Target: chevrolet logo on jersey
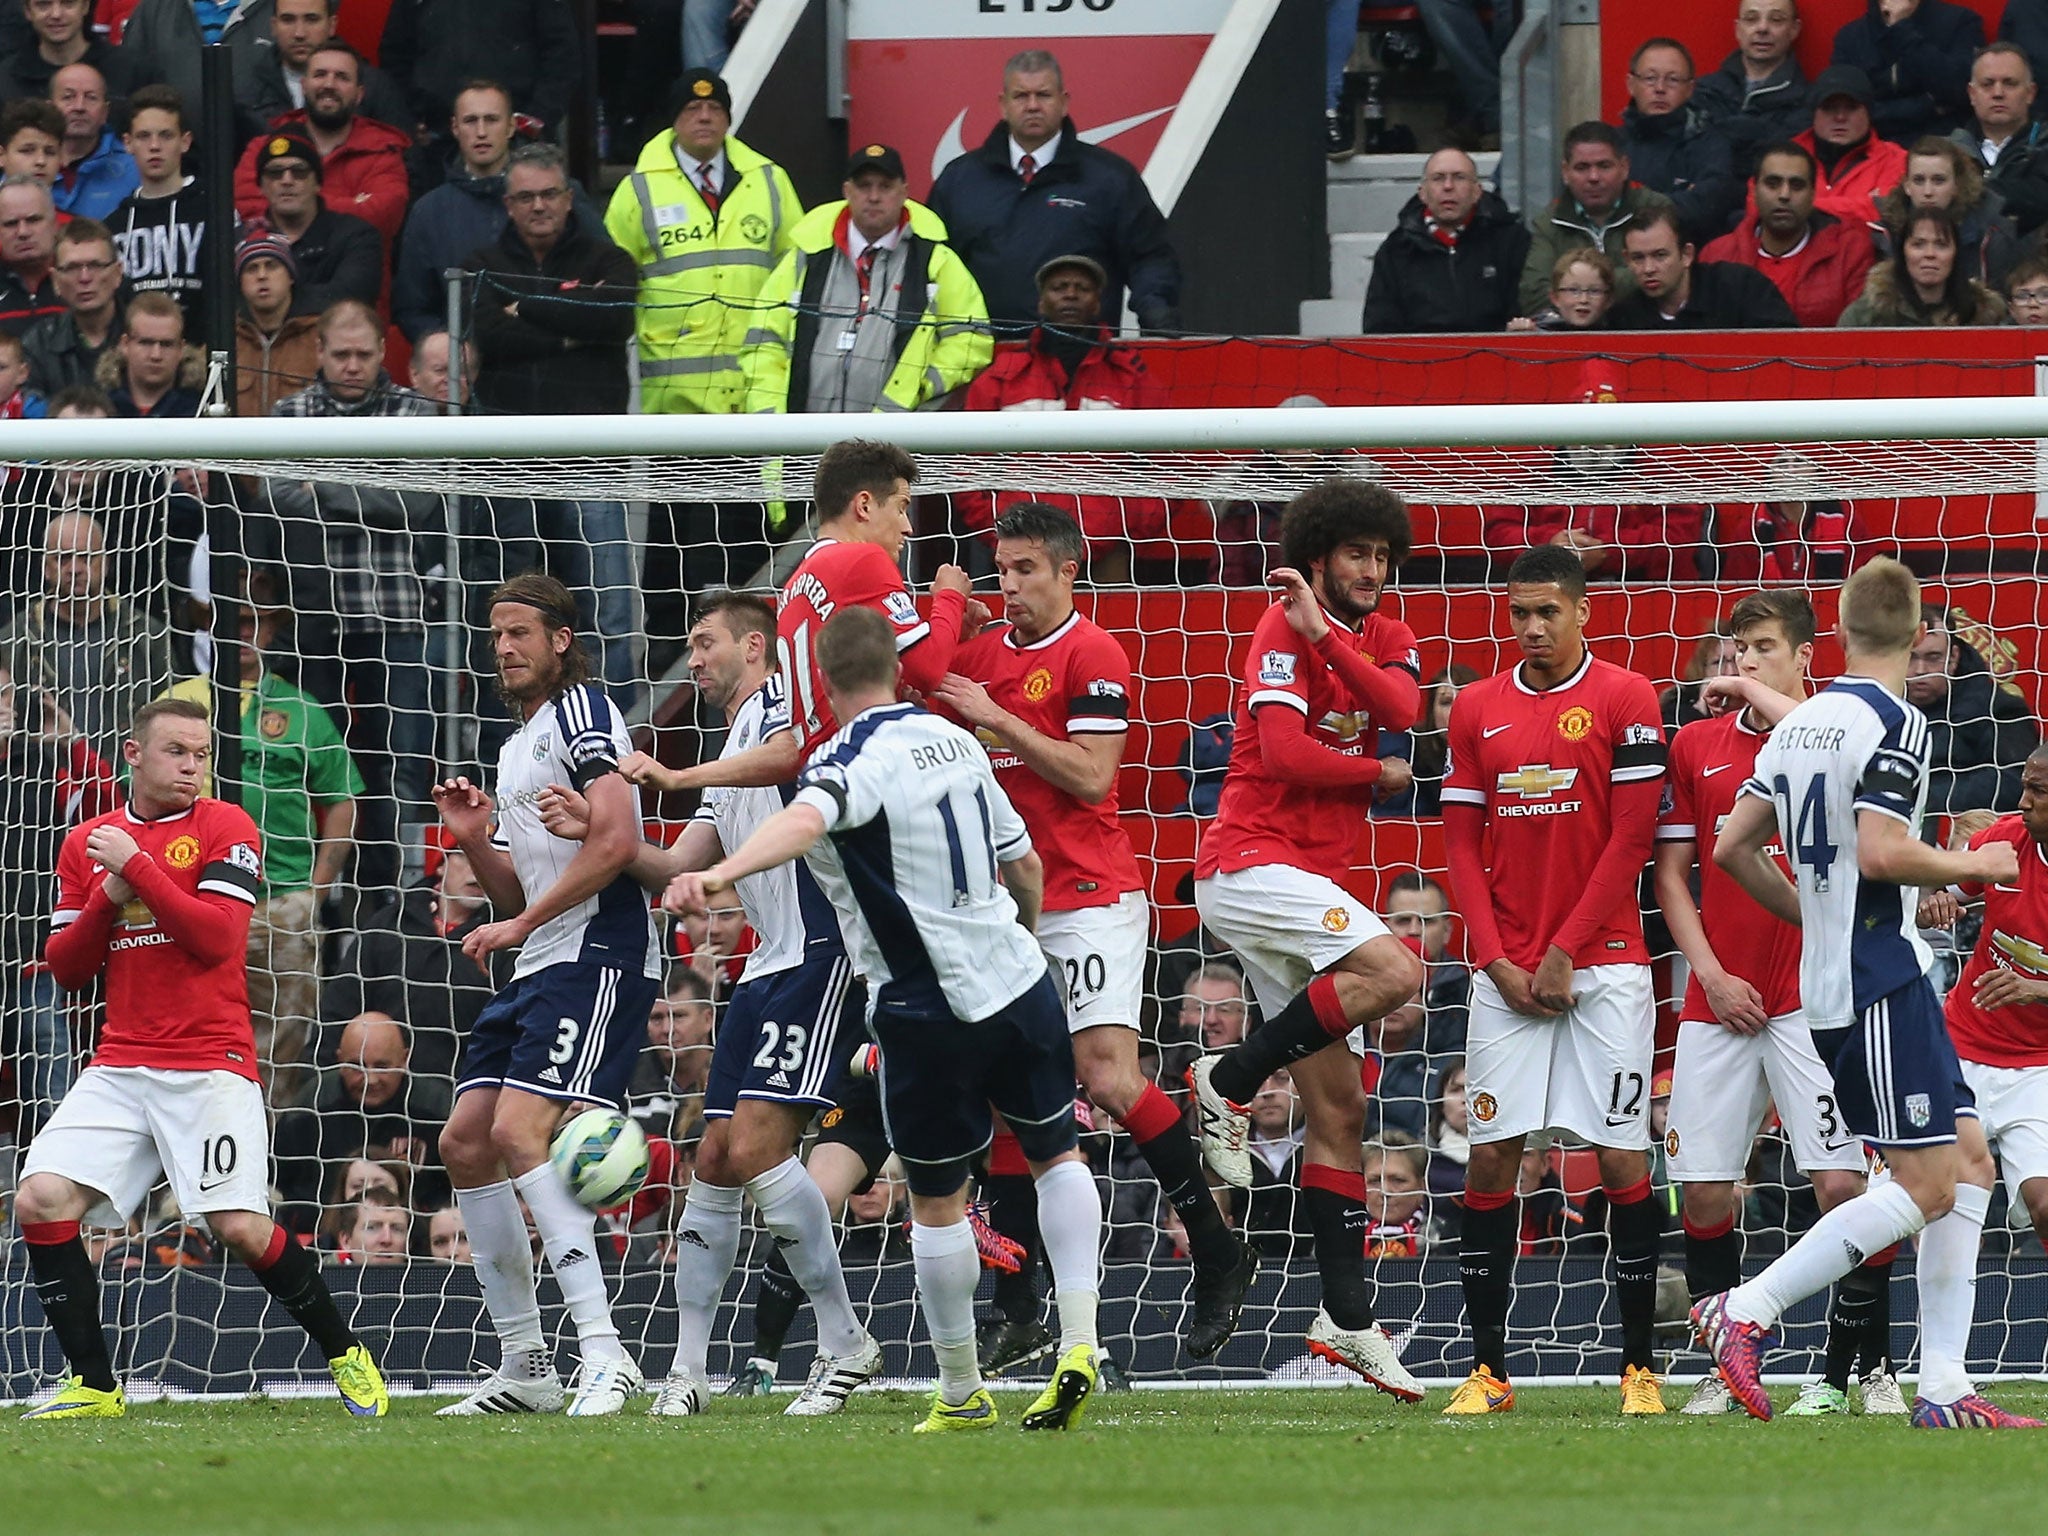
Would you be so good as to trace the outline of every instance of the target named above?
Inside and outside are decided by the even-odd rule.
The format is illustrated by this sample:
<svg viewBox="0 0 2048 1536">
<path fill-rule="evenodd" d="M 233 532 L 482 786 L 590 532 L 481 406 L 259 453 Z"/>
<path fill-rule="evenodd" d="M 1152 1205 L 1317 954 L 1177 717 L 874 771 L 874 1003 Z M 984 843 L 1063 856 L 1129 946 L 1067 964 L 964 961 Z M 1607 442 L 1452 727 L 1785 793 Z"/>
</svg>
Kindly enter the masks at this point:
<svg viewBox="0 0 2048 1536">
<path fill-rule="evenodd" d="M 1579 770 L 1575 768 L 1554 769 L 1548 764 L 1522 765 L 1516 771 L 1500 773 L 1497 777 L 1497 793 L 1518 795 L 1525 799 L 1540 799 L 1570 788 L 1575 784 Z"/>
<path fill-rule="evenodd" d="M 1993 947 L 2015 968 L 2038 974 L 2048 974 L 2048 951 L 2035 941 L 1994 929 L 1992 940 Z"/>
<path fill-rule="evenodd" d="M 1366 717 L 1360 711 L 1341 714 L 1333 711 L 1326 714 L 1318 724 L 1318 728 L 1334 735 L 1347 746 L 1358 740 L 1363 731 Z"/>
</svg>

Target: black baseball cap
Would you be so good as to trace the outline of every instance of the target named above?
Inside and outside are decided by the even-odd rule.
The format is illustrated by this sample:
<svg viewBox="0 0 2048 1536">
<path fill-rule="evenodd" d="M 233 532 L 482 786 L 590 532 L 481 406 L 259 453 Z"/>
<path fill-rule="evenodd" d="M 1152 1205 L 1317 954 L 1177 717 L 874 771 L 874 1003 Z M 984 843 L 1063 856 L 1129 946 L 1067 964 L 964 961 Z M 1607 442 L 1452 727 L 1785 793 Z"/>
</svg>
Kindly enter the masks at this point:
<svg viewBox="0 0 2048 1536">
<path fill-rule="evenodd" d="M 901 153 L 892 147 L 878 143 L 871 143 L 853 153 L 849 161 L 844 179 L 849 181 L 865 169 L 877 171 L 894 180 L 908 179 Z"/>
<path fill-rule="evenodd" d="M 1854 66 L 1836 65 L 1823 70 L 1814 82 L 1810 96 L 1810 105 L 1816 109 L 1832 97 L 1847 96 L 1867 108 L 1874 104 L 1874 91 L 1866 72 Z"/>
<path fill-rule="evenodd" d="M 694 101 L 705 100 L 716 102 L 730 115 L 733 108 L 729 87 L 723 77 L 711 70 L 699 68 L 684 71 L 670 94 L 671 116 L 680 114 L 684 107 Z"/>
</svg>

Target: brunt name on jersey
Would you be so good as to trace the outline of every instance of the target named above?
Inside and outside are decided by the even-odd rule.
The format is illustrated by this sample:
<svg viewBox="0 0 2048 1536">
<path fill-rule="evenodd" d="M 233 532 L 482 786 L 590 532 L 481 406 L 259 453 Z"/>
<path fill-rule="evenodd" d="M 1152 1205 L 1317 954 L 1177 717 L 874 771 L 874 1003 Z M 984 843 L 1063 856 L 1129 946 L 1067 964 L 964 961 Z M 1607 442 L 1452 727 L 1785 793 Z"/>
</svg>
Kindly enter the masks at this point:
<svg viewBox="0 0 2048 1536">
<path fill-rule="evenodd" d="M 1580 810 L 1584 802 L 1577 800 L 1557 801 L 1549 797 L 1575 786 L 1580 771 L 1575 767 L 1555 768 L 1548 764 L 1521 765 L 1513 772 L 1502 772 L 1497 775 L 1496 791 L 1499 796 L 1516 795 L 1520 800 L 1496 804 L 1494 808 L 1497 815 L 1504 817 L 1530 817 L 1568 814 Z"/>
<path fill-rule="evenodd" d="M 2048 975 L 2048 950 L 2035 941 L 2000 930 L 1994 930 L 1991 937 L 1995 960 L 2002 969 L 2026 972 L 2034 976 Z"/>
</svg>

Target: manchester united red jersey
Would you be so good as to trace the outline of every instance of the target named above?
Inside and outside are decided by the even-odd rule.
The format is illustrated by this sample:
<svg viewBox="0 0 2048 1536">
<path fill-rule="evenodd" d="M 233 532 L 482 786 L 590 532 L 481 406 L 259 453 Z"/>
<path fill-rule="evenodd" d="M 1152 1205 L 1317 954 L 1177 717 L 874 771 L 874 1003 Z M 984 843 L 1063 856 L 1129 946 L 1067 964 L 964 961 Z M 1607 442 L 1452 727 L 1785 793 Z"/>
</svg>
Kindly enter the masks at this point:
<svg viewBox="0 0 2048 1536">
<path fill-rule="evenodd" d="M 1945 1004 L 1946 1018 L 1957 1053 L 1964 1059 L 2000 1068 L 2048 1067 L 2048 1004 L 2012 1004 L 1984 1010 L 1973 1001 L 1979 978 L 1998 967 L 2035 983 L 2048 982 L 2048 862 L 2017 814 L 2000 818 L 1970 841 L 1974 849 L 1998 840 L 2013 844 L 2020 858 L 2017 885 L 1964 886 L 1967 896 L 1983 895 L 1984 905 L 1982 928 L 1975 948 Z"/>
<path fill-rule="evenodd" d="M 1268 864 L 1286 865 L 1341 881 L 1349 871 L 1371 793 L 1357 787 L 1331 788 L 1284 783 L 1267 774 L 1253 721 L 1255 711 L 1269 707 L 1299 710 L 1306 718 L 1311 741 L 1347 756 L 1376 757 L 1379 726 L 1310 644 L 1288 624 L 1285 604 L 1275 604 L 1255 627 L 1236 706 L 1236 727 L 1217 814 L 1201 838 L 1197 856 L 1196 878 Z M 1355 631 L 1325 611 L 1334 636 L 1371 663 L 1420 676 L 1416 638 L 1405 623 L 1378 612 L 1367 615 Z"/>
<path fill-rule="evenodd" d="M 1488 888 L 1506 958 L 1533 972 L 1573 910 L 1610 839 L 1612 786 L 1661 777 L 1667 753 L 1657 697 L 1647 679 L 1589 655 L 1567 681 L 1540 693 L 1523 683 L 1519 666 L 1461 690 L 1453 706 L 1443 801 L 1480 807 L 1487 813 Z M 1572 958 L 1575 967 L 1649 961 L 1633 888 Z"/>
<path fill-rule="evenodd" d="M 1708 944 L 1725 969 L 1755 987 L 1772 1018 L 1799 1008 L 1800 930 L 1765 911 L 1712 857 L 1718 834 L 1769 735 L 1745 725 L 1743 711 L 1687 724 L 1673 737 L 1657 835 L 1660 842 L 1695 842 L 1699 872 L 1699 910 Z M 1688 985 L 1680 1016 L 1686 1020 L 1712 1021 L 1715 1016 L 1696 974 Z M 1782 850 L 1773 845 L 1771 852 L 1783 862 Z"/>
<path fill-rule="evenodd" d="M 1044 639 L 1023 644 L 1009 625 L 994 625 L 960 647 L 954 670 L 982 684 L 996 703 L 1043 734 L 1062 741 L 1086 734 L 1126 734 L 1131 680 L 1126 652 L 1106 631 L 1076 612 Z M 1060 911 L 1108 905 L 1144 885 L 1131 846 L 1119 820 L 1116 782 L 1101 802 L 1090 805 L 1042 778 L 992 731 L 978 730 L 999 781 L 1027 826 L 1044 865 L 1044 909 Z"/>
<path fill-rule="evenodd" d="M 899 654 L 929 633 L 929 626 L 919 613 L 898 566 L 878 544 L 821 539 L 812 545 L 783 587 L 777 618 L 779 667 L 789 681 L 792 722 L 802 761 L 837 730 L 815 654 L 818 636 L 832 615 L 843 608 L 867 606 L 883 614 L 894 626 Z"/>
<path fill-rule="evenodd" d="M 115 917 L 105 956 L 106 1019 L 94 1065 L 182 1070 L 226 1070 L 256 1080 L 258 1074 L 248 995 L 246 958 L 239 948 L 228 961 L 208 967 L 184 951 L 162 929 L 139 897 L 128 902 Z M 51 928 L 61 931 L 76 922 L 107 875 L 85 852 L 90 833 L 105 822 L 119 823 L 179 890 L 199 896 L 223 896 L 254 905 L 261 876 L 260 836 L 247 812 L 225 801 L 201 798 L 184 812 L 145 823 L 126 808 L 78 825 L 67 835 L 58 859 L 58 897 Z"/>
</svg>

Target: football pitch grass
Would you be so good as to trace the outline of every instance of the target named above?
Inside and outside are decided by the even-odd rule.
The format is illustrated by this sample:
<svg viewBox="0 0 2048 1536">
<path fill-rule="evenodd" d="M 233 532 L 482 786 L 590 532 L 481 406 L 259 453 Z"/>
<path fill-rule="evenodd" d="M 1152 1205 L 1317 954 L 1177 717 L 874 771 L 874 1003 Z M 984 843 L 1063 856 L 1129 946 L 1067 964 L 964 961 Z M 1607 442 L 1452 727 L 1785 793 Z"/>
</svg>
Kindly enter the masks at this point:
<svg viewBox="0 0 2048 1536">
<path fill-rule="evenodd" d="M 1026 1436 L 1014 1426 L 1026 1396 L 999 1393 L 1004 1422 L 992 1431 L 913 1437 L 927 1394 L 864 1392 L 838 1417 L 798 1422 L 780 1417 L 788 1398 L 718 1403 L 700 1420 L 513 1418 L 435 1420 L 439 1399 L 400 1400 L 384 1422 L 350 1421 L 331 1400 L 133 1405 L 122 1422 L 0 1423 L 0 1525 L 17 1532 L 352 1533 L 493 1531 L 819 1533 L 1251 1533 L 1494 1531 L 1585 1536 L 1883 1529 L 1915 1534 L 2039 1530 L 2048 1434 L 1910 1431 L 1903 1419 L 1619 1419 L 1613 1388 L 1528 1389 L 1513 1413 L 1481 1420 L 1443 1420 L 1444 1389 L 1414 1408 L 1362 1389 L 1137 1392 L 1096 1398 L 1079 1430 Z M 2048 1407 L 2048 1386 L 1998 1388 L 2002 1403 L 2038 1414 Z"/>
</svg>

